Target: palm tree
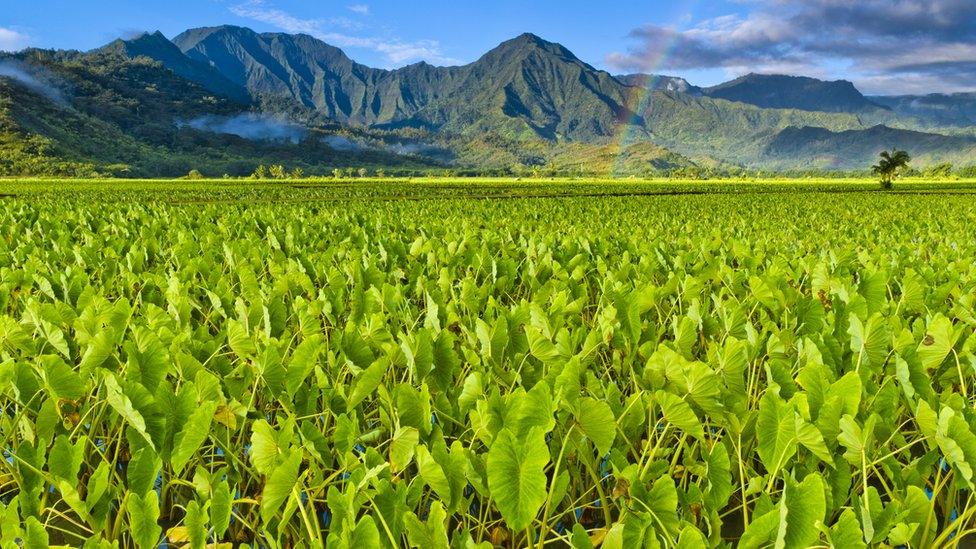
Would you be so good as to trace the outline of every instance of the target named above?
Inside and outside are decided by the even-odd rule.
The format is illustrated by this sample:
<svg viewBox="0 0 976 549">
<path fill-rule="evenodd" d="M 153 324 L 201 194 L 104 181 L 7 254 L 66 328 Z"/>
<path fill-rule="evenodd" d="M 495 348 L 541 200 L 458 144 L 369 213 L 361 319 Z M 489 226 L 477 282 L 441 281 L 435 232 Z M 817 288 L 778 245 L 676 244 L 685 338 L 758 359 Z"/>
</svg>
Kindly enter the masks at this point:
<svg viewBox="0 0 976 549">
<path fill-rule="evenodd" d="M 892 188 L 894 179 L 898 176 L 900 171 L 908 167 L 911 158 L 907 152 L 893 149 L 892 151 L 883 151 L 880 155 L 880 159 L 878 164 L 872 167 L 872 172 L 880 177 L 882 188 L 889 191 Z"/>
</svg>

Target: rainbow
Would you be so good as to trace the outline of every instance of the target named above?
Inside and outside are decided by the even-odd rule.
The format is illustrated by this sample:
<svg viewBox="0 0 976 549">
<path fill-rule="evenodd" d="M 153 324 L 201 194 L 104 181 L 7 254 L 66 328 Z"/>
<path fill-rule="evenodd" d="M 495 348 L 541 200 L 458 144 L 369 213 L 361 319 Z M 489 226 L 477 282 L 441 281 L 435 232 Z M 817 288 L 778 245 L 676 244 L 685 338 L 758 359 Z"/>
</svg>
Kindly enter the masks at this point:
<svg viewBox="0 0 976 549">
<path fill-rule="evenodd" d="M 655 52 L 648 52 L 642 64 L 643 70 L 649 76 L 633 89 L 626 105 L 632 109 L 629 117 L 620 121 L 616 127 L 615 135 L 611 141 L 611 149 L 616 155 L 610 177 L 616 178 L 624 174 L 624 157 L 622 153 L 632 145 L 646 140 L 644 121 L 644 114 L 651 112 L 655 95 L 653 91 L 660 68 L 666 65 L 666 61 L 672 53 L 677 43 L 677 32 L 673 37 L 665 42 Z"/>
</svg>

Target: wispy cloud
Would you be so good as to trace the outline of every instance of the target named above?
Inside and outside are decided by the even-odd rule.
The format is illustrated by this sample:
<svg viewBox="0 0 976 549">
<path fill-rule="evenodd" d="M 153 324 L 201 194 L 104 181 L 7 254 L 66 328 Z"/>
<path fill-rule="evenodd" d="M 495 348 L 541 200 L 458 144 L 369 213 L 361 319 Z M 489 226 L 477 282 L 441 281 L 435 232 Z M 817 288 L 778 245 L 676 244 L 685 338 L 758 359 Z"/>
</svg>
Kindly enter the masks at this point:
<svg viewBox="0 0 976 549">
<path fill-rule="evenodd" d="M 370 11 L 369 6 L 365 4 L 356 4 L 348 6 L 349 10 L 358 14 L 363 15 L 368 15 Z"/>
<path fill-rule="evenodd" d="M 712 18 L 681 29 L 649 25 L 630 32 L 637 45 L 628 52 L 611 54 L 606 60 L 608 65 L 621 70 L 673 70 L 724 69 L 730 73 L 759 72 L 800 72 L 813 75 L 842 73 L 870 93 L 908 93 L 921 91 L 960 91 L 976 89 L 976 1 L 967 0 L 752 0 L 750 13 Z"/>
<path fill-rule="evenodd" d="M 55 102 L 61 104 L 66 104 L 65 96 L 55 83 L 56 79 L 53 75 L 41 67 L 31 65 L 17 61 L 0 61 L 0 77 L 10 78 L 31 90 L 42 95 Z"/>
<path fill-rule="evenodd" d="M 359 26 L 345 18 L 321 19 L 315 18 L 311 19 L 301 18 L 274 7 L 263 0 L 251 0 L 230 8 L 231 12 L 240 17 L 268 24 L 290 33 L 302 33 L 315 37 L 332 45 L 344 48 L 361 48 L 381 53 L 386 57 L 389 66 L 394 67 L 422 60 L 435 64 L 449 65 L 458 63 L 458 61 L 445 55 L 442 51 L 440 43 L 434 40 L 405 41 L 396 37 L 359 36 L 327 30 L 331 27 L 341 27 L 346 30 L 358 30 Z M 364 5 L 349 7 L 364 7 L 368 12 L 368 7 Z"/>
<path fill-rule="evenodd" d="M 281 10 L 268 6 L 263 0 L 253 0 L 243 4 L 232 6 L 229 10 L 237 16 L 269 24 L 282 29 L 290 33 L 302 33 L 311 35 L 320 31 L 323 21 L 316 19 L 302 19 L 291 15 Z"/>
<path fill-rule="evenodd" d="M 27 47 L 30 41 L 27 35 L 8 28 L 0 27 L 0 51 L 18 51 Z"/>
</svg>

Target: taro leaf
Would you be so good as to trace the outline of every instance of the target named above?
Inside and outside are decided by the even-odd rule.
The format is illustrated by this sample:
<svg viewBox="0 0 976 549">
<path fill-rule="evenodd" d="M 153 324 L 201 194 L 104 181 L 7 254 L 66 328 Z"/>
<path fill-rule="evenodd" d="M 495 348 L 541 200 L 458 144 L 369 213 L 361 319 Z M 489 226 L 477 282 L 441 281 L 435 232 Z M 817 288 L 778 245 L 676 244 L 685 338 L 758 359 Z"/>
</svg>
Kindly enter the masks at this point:
<svg viewBox="0 0 976 549">
<path fill-rule="evenodd" d="M 911 546 L 919 546 L 922 535 L 926 535 L 929 540 L 933 539 L 937 534 L 939 526 L 938 521 L 934 520 L 928 521 L 929 515 L 932 508 L 932 504 L 925 492 L 920 488 L 916 486 L 908 486 L 907 493 L 903 501 L 902 508 L 901 520 L 908 524 L 918 524 L 919 526 L 914 535 Z M 929 529 L 927 533 L 923 531 L 924 525 L 927 521 L 929 524 Z"/>
<path fill-rule="evenodd" d="M 823 436 L 817 427 L 801 418 L 799 414 L 795 414 L 796 434 L 797 440 L 800 444 L 819 458 L 828 465 L 832 467 L 833 460 L 833 456 L 827 447 Z"/>
<path fill-rule="evenodd" d="M 864 534 L 853 510 L 847 507 L 840 516 L 836 524 L 830 528 L 828 536 L 832 547 L 837 548 L 866 549 L 867 546 L 864 541 Z"/>
<path fill-rule="evenodd" d="M 175 473 L 179 475 L 187 464 L 210 434 L 210 429 L 217 406 L 217 402 L 207 402 L 200 405 L 190 416 L 179 433 L 175 436 L 173 449 L 170 459 L 170 463 Z"/>
<path fill-rule="evenodd" d="M 60 357 L 49 355 L 40 358 L 39 362 L 43 365 L 44 376 L 47 388 L 54 397 L 78 400 L 82 398 L 87 392 L 85 383 L 79 375 L 65 362 Z"/>
<path fill-rule="evenodd" d="M 104 383 L 106 391 L 106 399 L 111 407 L 125 420 L 127 424 L 142 436 L 150 446 L 155 449 L 153 442 L 146 429 L 146 421 L 140 412 L 135 409 L 131 400 L 124 394 L 113 373 L 106 373 L 104 379 Z"/>
<path fill-rule="evenodd" d="M 407 383 L 402 383 L 395 388 L 393 392 L 396 413 L 401 426 L 408 426 L 416 428 L 425 435 L 429 434 L 432 428 L 431 419 L 431 399 L 428 388 L 425 383 L 419 391 Z"/>
<path fill-rule="evenodd" d="M 758 440 L 758 449 L 759 457 L 771 475 L 775 476 L 780 470 L 797 451 L 797 434 L 793 408 L 771 390 L 767 390 L 760 401 L 756 428 Z"/>
<path fill-rule="evenodd" d="M 267 478 L 261 497 L 260 510 L 261 519 L 266 524 L 271 522 L 291 495 L 298 481 L 299 470 L 302 460 L 302 453 L 298 451 L 291 451 L 286 457 L 271 473 Z"/>
<path fill-rule="evenodd" d="M 140 327 L 134 330 L 135 343 L 127 342 L 124 347 L 129 358 L 129 367 L 127 371 L 128 379 L 136 379 L 145 387 L 153 392 L 166 376 L 172 362 L 168 352 L 159 339 L 152 331 L 145 327 Z"/>
<path fill-rule="evenodd" d="M 906 269 L 900 284 L 901 295 L 899 303 L 901 308 L 908 312 L 915 312 L 923 310 L 924 306 L 924 297 L 926 286 L 924 279 L 911 269 Z"/>
<path fill-rule="evenodd" d="M 285 386 L 290 397 L 294 397 L 295 393 L 306 380 L 313 369 L 323 348 L 323 339 L 321 334 L 314 334 L 303 341 L 298 345 L 292 353 L 287 370 L 285 381 Z"/>
<path fill-rule="evenodd" d="M 843 457 L 853 465 L 861 466 L 863 457 L 864 459 L 870 451 L 873 441 L 873 430 L 878 418 L 878 415 L 871 415 L 865 424 L 863 429 L 859 426 L 854 418 L 849 415 L 845 415 L 840 421 L 840 433 L 837 438 L 840 443 L 847 449 Z"/>
<path fill-rule="evenodd" d="M 389 366 L 389 359 L 382 358 L 377 360 L 360 374 L 353 384 L 352 389 L 347 399 L 347 409 L 351 410 L 357 406 L 370 395 L 374 392 L 381 383 L 386 373 Z"/>
<path fill-rule="evenodd" d="M 416 461 L 421 478 L 427 483 L 448 507 L 448 512 L 452 514 L 462 500 L 464 488 L 466 484 L 465 473 L 468 463 L 463 447 L 459 441 L 455 441 L 449 453 L 444 443 L 435 443 L 430 451 L 423 445 L 417 447 L 416 456 Z"/>
<path fill-rule="evenodd" d="M 949 354 L 955 344 L 955 337 L 952 322 L 941 314 L 935 317 L 928 325 L 925 336 L 918 346 L 916 354 L 924 370 L 928 372 L 940 366 Z"/>
<path fill-rule="evenodd" d="M 507 406 L 505 413 L 505 426 L 512 430 L 517 436 L 522 436 L 531 429 L 536 427 L 540 428 L 545 432 L 551 431 L 555 424 L 555 405 L 548 384 L 544 382 L 539 382 L 528 393 L 519 392 L 508 395 Z"/>
<path fill-rule="evenodd" d="M 583 370 L 579 357 L 573 356 L 566 364 L 556 378 L 554 388 L 555 397 L 559 403 L 566 403 L 571 407 L 577 405 L 580 399 L 581 387 L 580 377 Z"/>
<path fill-rule="evenodd" d="M 389 460 L 391 471 L 395 474 L 405 469 L 413 459 L 419 440 L 419 431 L 414 427 L 400 427 L 396 431 L 390 445 L 389 454 L 390 452 Z"/>
<path fill-rule="evenodd" d="M 798 484 L 788 478 L 786 489 L 777 507 L 755 518 L 748 526 L 739 542 L 739 548 L 757 548 L 771 545 L 779 549 L 812 546 L 819 536 L 818 522 L 823 521 L 826 510 L 825 489 L 823 482 L 817 474 L 811 474 L 806 477 L 803 482 Z"/>
<path fill-rule="evenodd" d="M 205 547 L 207 539 L 207 535 L 206 518 L 197 501 L 193 500 L 186 506 L 186 514 L 184 520 L 185 527 L 189 538 L 189 549 L 201 549 Z"/>
<path fill-rule="evenodd" d="M 152 549 L 156 548 L 163 530 L 158 524 L 159 512 L 158 495 L 152 489 L 141 496 L 130 491 L 126 501 L 126 507 L 129 519 L 128 524 L 128 529 L 136 547 L 143 549 Z"/>
<path fill-rule="evenodd" d="M 149 493 L 153 487 L 162 466 L 162 462 L 153 449 L 147 446 L 136 451 L 129 462 L 126 472 L 129 490 L 138 493 Z"/>
<path fill-rule="evenodd" d="M 860 294 L 864 297 L 869 312 L 873 314 L 881 310 L 886 303 L 887 283 L 887 278 L 883 272 L 872 272 L 868 273 L 864 273 L 858 289 Z"/>
<path fill-rule="evenodd" d="M 233 352 L 240 358 L 246 358 L 256 352 L 256 347 L 252 338 L 244 324 L 234 319 L 227 320 L 227 342 Z"/>
<path fill-rule="evenodd" d="M 577 420 L 583 433 L 592 441 L 601 456 L 610 450 L 616 435 L 616 422 L 612 410 L 606 402 L 587 397 L 580 401 L 577 416 Z"/>
<path fill-rule="evenodd" d="M 654 393 L 654 400 L 658 403 L 662 410 L 665 419 L 689 435 L 700 440 L 704 440 L 704 429 L 698 417 L 689 405 L 681 398 L 673 394 L 663 391 L 658 391 Z"/>
<path fill-rule="evenodd" d="M 114 353 L 116 343 L 111 332 L 107 330 L 103 330 L 98 332 L 90 339 L 82 357 L 79 367 L 80 372 L 87 373 L 103 365 L 108 358 Z"/>
<path fill-rule="evenodd" d="M 44 548 L 49 547 L 49 535 L 44 525 L 34 516 L 30 516 L 25 520 L 26 532 L 25 537 L 23 540 L 23 546 L 29 548 Z M 13 547 L 18 546 L 10 540 Z"/>
<path fill-rule="evenodd" d="M 210 518 L 216 539 L 222 539 L 229 526 L 232 512 L 232 496 L 229 484 L 225 479 L 216 484 L 212 492 L 210 503 Z"/>
<path fill-rule="evenodd" d="M 416 460 L 420 476 L 427 485 L 444 501 L 450 501 L 452 496 L 451 483 L 443 467 L 433 457 L 425 445 L 419 445 L 416 449 Z"/>
<path fill-rule="evenodd" d="M 676 347 L 684 358 L 691 361 L 694 357 L 692 350 L 698 336 L 698 330 L 693 320 L 684 315 L 679 321 L 677 317 L 673 318 L 672 323 L 672 328 L 675 338 L 674 342 Z"/>
<path fill-rule="evenodd" d="M 731 464 L 728 451 L 723 444 L 716 444 L 706 458 L 708 486 L 706 500 L 710 510 L 717 511 L 724 509 L 733 491 L 732 487 Z"/>
<path fill-rule="evenodd" d="M 82 500 L 77 488 L 77 483 L 74 481 L 58 480 L 54 483 L 57 488 L 63 501 L 83 520 L 89 522 L 92 520 L 88 505 Z"/>
<path fill-rule="evenodd" d="M 252 427 L 251 448 L 251 461 L 257 471 L 262 474 L 269 474 L 275 466 L 279 456 L 284 451 L 279 445 L 279 435 L 269 423 L 263 419 L 259 419 L 254 422 Z"/>
<path fill-rule="evenodd" d="M 509 343 L 508 321 L 501 315 L 496 321 L 491 335 L 490 342 L 491 357 L 496 363 L 501 364 L 505 354 L 506 349 Z"/>
<path fill-rule="evenodd" d="M 528 341 L 531 354 L 544 364 L 548 364 L 553 362 L 560 358 L 561 354 L 552 341 L 548 338 L 539 330 L 533 326 L 525 325 L 525 334 Z"/>
<path fill-rule="evenodd" d="M 352 548 L 381 547 L 379 531 L 374 521 L 371 516 L 367 515 L 362 517 L 350 535 L 349 540 L 348 547 Z"/>
<path fill-rule="evenodd" d="M 785 525 L 781 519 L 779 527 L 778 539 L 782 539 L 784 543 L 783 547 L 811 547 L 817 539 L 819 534 L 818 523 L 824 520 L 824 516 L 826 511 L 825 488 L 822 480 L 818 474 L 812 473 L 805 478 L 801 483 L 796 484 L 791 480 L 787 480 L 787 486 L 781 505 L 786 508 Z"/>
<path fill-rule="evenodd" d="M 465 378 L 461 391 L 457 398 L 458 402 L 459 410 L 462 414 L 467 412 L 474 404 L 478 400 L 484 396 L 483 377 L 482 372 L 474 371 Z"/>
<path fill-rule="evenodd" d="M 879 312 L 869 318 L 866 323 L 862 323 L 859 317 L 854 314 L 849 315 L 850 324 L 848 332 L 851 337 L 850 348 L 855 354 L 857 371 L 879 372 L 883 366 L 887 356 L 890 337 L 884 318 Z"/>
<path fill-rule="evenodd" d="M 590 537 L 586 530 L 579 522 L 574 524 L 571 537 L 571 546 L 575 549 L 592 549 L 594 545 L 590 538 Z"/>
<path fill-rule="evenodd" d="M 414 513 L 409 512 L 405 515 L 404 520 L 407 531 L 407 538 L 411 547 L 426 549 L 446 549 L 450 548 L 446 528 L 447 515 L 441 502 L 433 501 L 426 521 L 421 521 Z"/>
<path fill-rule="evenodd" d="M 931 440 L 935 439 L 937 432 L 939 419 L 938 415 L 931 407 L 928 403 L 923 400 L 919 400 L 916 408 L 915 417 L 915 421 L 923 435 Z"/>
<path fill-rule="evenodd" d="M 888 539 L 891 544 L 895 546 L 903 546 L 907 547 L 912 540 L 919 526 L 918 524 L 909 525 L 902 522 L 895 525 L 888 534 Z"/>
<path fill-rule="evenodd" d="M 974 489 L 974 471 L 976 471 L 976 438 L 967 422 L 960 414 L 947 407 L 940 412 L 936 437 L 937 442 L 945 457 L 946 462 L 961 476 L 964 483 L 970 489 Z"/>
<path fill-rule="evenodd" d="M 518 438 L 509 430 L 502 430 L 496 437 L 487 455 L 487 474 L 490 493 L 503 517 L 512 530 L 521 531 L 529 526 L 547 498 L 547 478 L 544 471 L 550 457 L 543 430 L 537 427 L 528 431 L 524 437 Z"/>
<path fill-rule="evenodd" d="M 430 377 L 441 389 L 449 387 L 454 381 L 454 376 L 459 375 L 460 366 L 461 362 L 454 348 L 455 344 L 455 339 L 449 331 L 445 330 L 439 334 L 434 342 L 434 366 L 432 371 Z"/>
<path fill-rule="evenodd" d="M 83 436 L 73 445 L 66 435 L 59 435 L 50 451 L 47 462 L 49 472 L 56 478 L 71 482 L 76 483 L 81 466 L 84 461 L 85 449 L 88 439 Z"/>
<path fill-rule="evenodd" d="M 646 494 L 645 503 L 648 507 L 648 511 L 654 516 L 654 523 L 665 530 L 670 538 L 678 534 L 679 523 L 677 509 L 679 503 L 678 494 L 673 479 L 666 475 L 657 479 L 650 490 Z"/>
<path fill-rule="evenodd" d="M 705 538 L 699 530 L 692 526 L 687 526 L 682 529 L 676 544 L 676 549 L 696 549 L 709 546 Z"/>
</svg>

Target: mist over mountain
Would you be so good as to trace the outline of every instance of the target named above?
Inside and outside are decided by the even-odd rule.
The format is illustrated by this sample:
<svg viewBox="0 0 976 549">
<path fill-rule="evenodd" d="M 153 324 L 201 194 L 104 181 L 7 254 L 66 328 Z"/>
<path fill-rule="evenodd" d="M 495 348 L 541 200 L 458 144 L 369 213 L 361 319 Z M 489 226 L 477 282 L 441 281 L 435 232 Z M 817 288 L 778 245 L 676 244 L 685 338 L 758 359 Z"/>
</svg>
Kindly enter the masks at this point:
<svg viewBox="0 0 976 549">
<path fill-rule="evenodd" d="M 527 33 L 502 43 L 468 65 L 447 67 L 418 63 L 393 70 L 376 69 L 355 62 L 340 49 L 306 34 L 258 33 L 244 27 L 222 26 L 187 30 L 171 40 L 158 32 L 117 40 L 90 53 L 32 50 L 0 57 L 0 67 L 20 67 L 0 74 L 0 131 L 9 150 L 28 139 L 45 139 L 44 155 L 90 166 L 120 164 L 142 173 L 172 173 L 191 165 L 214 163 L 238 175 L 275 156 L 324 173 L 333 168 L 359 164 L 401 166 L 405 169 L 530 170 L 534 167 L 588 173 L 617 169 L 618 174 L 651 174 L 700 166 L 712 169 L 864 169 L 879 150 L 898 145 L 925 162 L 972 160 L 976 94 L 917 97 L 865 97 L 852 83 L 791 76 L 751 74 L 705 89 L 677 77 L 639 74 L 613 76 L 586 63 L 563 46 Z M 40 93 L 27 77 L 33 72 L 52 75 L 74 89 L 61 106 L 92 122 L 68 128 L 35 100 L 28 104 L 23 93 Z M 131 144 L 118 154 L 99 153 L 81 145 L 83 132 L 97 132 Z M 161 163 L 148 160 L 165 156 L 171 160 Z"/>
<path fill-rule="evenodd" d="M 952 94 L 933 94 L 921 96 L 879 96 L 870 98 L 873 102 L 888 107 L 898 114 L 911 117 L 916 117 L 937 126 L 970 127 L 976 125 L 976 92 Z"/>
<path fill-rule="evenodd" d="M 691 84 L 686 79 L 672 76 L 636 73 L 634 74 L 617 75 L 617 79 L 625 85 L 659 91 L 667 91 L 688 94 L 698 96 L 702 95 L 702 88 Z"/>
</svg>

